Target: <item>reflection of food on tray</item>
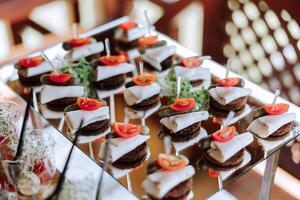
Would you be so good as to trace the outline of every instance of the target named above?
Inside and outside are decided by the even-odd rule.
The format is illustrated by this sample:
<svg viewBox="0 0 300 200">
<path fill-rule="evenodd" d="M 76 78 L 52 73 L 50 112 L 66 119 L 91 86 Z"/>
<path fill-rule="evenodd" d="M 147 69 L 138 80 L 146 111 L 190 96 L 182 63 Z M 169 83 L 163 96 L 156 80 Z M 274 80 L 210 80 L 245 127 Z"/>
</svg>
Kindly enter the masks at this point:
<svg viewBox="0 0 300 200">
<path fill-rule="evenodd" d="M 109 144 L 109 150 L 108 157 L 110 166 L 122 170 L 130 170 L 138 167 L 142 165 L 148 156 L 149 152 L 148 151 L 148 147 L 146 142 L 151 138 L 148 134 L 148 129 L 139 125 L 120 123 L 115 123 L 113 126 L 113 132 L 109 135 L 114 138 L 105 141 L 101 146 L 100 151 L 100 159 L 104 160 L 104 151 L 105 145 Z"/>
<path fill-rule="evenodd" d="M 110 123 L 109 121 L 110 117 L 109 112 L 109 108 L 104 100 L 93 99 L 89 98 L 82 97 L 77 99 L 77 103 L 73 104 L 69 106 L 65 109 L 65 119 L 68 125 L 71 134 L 74 134 L 78 129 L 82 119 L 83 121 L 82 127 L 79 131 L 80 137 L 100 136 L 106 136 L 102 135 L 110 128 Z"/>
<path fill-rule="evenodd" d="M 194 167 L 188 164 L 188 159 L 182 156 L 177 156 L 165 154 L 159 154 L 157 161 L 152 162 L 148 167 L 147 177 L 142 184 L 142 186 L 146 194 L 152 199 L 172 199 L 176 200 L 183 199 L 190 199 L 192 196 L 192 185 L 193 183 L 192 178 L 195 173 Z"/>
</svg>

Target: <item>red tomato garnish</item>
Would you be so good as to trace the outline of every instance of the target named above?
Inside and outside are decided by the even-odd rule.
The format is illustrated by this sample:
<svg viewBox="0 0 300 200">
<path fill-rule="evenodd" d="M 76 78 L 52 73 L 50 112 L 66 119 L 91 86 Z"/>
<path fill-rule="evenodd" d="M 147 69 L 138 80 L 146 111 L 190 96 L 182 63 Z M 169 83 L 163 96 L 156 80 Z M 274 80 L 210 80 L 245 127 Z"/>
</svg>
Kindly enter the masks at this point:
<svg viewBox="0 0 300 200">
<path fill-rule="evenodd" d="M 236 130 L 235 126 L 231 126 L 227 127 L 212 134 L 212 137 L 214 141 L 221 142 L 225 142 L 229 141 L 235 137 L 235 134 Z"/>
<path fill-rule="evenodd" d="M 34 56 L 36 57 L 31 57 L 23 58 L 19 60 L 19 63 L 22 67 L 27 68 L 35 67 L 41 64 L 44 60 L 42 56 Z"/>
<path fill-rule="evenodd" d="M 180 156 L 170 155 L 164 154 L 160 153 L 162 154 L 159 154 L 157 162 L 158 162 L 159 166 L 163 169 L 167 171 L 171 171 L 180 169 L 186 165 L 187 164 L 187 160 Z"/>
<path fill-rule="evenodd" d="M 102 64 L 107 65 L 117 65 L 121 63 L 123 63 L 127 61 L 126 56 L 122 55 L 117 55 L 119 56 L 104 56 L 99 58 L 99 60 Z"/>
<path fill-rule="evenodd" d="M 123 23 L 119 25 L 119 28 L 123 30 L 123 31 L 127 31 L 137 26 L 137 24 L 134 20 L 130 20 L 128 21 Z"/>
<path fill-rule="evenodd" d="M 116 134 L 121 137 L 123 138 L 127 138 L 135 136 L 141 133 L 142 129 L 143 128 L 139 125 L 130 124 L 122 123 L 114 123 L 113 128 Z"/>
<path fill-rule="evenodd" d="M 185 98 L 181 99 L 176 99 L 172 105 L 169 107 L 173 110 L 178 111 L 187 111 L 193 109 L 194 105 L 195 107 L 196 102 L 194 98 Z"/>
<path fill-rule="evenodd" d="M 92 42 L 92 38 L 88 37 L 84 38 L 74 38 L 70 40 L 69 41 L 70 45 L 74 47 L 80 47 L 91 43 Z"/>
<path fill-rule="evenodd" d="M 209 176 L 215 178 L 217 178 L 219 174 L 218 172 L 210 168 L 209 167 L 208 172 Z"/>
<path fill-rule="evenodd" d="M 240 82 L 240 78 L 226 78 L 222 79 L 218 79 L 214 81 L 224 87 L 231 87 L 236 85 Z"/>
<path fill-rule="evenodd" d="M 97 109 L 101 107 L 102 105 L 103 104 L 99 101 L 95 99 L 88 98 L 82 97 L 81 97 L 77 99 L 77 105 L 81 110 L 92 111 Z"/>
<path fill-rule="evenodd" d="M 73 76 L 71 75 L 73 74 L 62 73 L 56 74 L 58 73 L 51 73 L 53 74 L 49 74 L 49 78 L 52 82 L 57 83 L 65 83 L 71 80 Z"/>
<path fill-rule="evenodd" d="M 144 37 L 139 39 L 138 41 L 139 45 L 144 46 L 150 46 L 155 44 L 155 42 L 156 44 L 158 40 L 158 36 L 147 36 L 149 37 Z"/>
<path fill-rule="evenodd" d="M 266 112 L 271 115 L 279 115 L 284 113 L 288 111 L 289 107 L 289 105 L 284 103 L 279 103 L 277 104 L 265 104 L 263 107 Z"/>
<path fill-rule="evenodd" d="M 202 60 L 200 58 L 196 57 L 188 57 L 190 58 L 186 58 L 182 60 L 183 67 L 184 66 L 188 68 L 196 67 L 202 64 Z"/>
<path fill-rule="evenodd" d="M 106 140 L 105 136 L 104 136 L 102 137 L 101 137 L 95 140 L 95 142 L 102 142 Z"/>
<path fill-rule="evenodd" d="M 142 86 L 146 86 L 151 84 L 155 82 L 156 78 L 156 76 L 151 74 L 145 74 L 142 76 L 136 76 L 133 78 L 133 82 L 137 85 Z"/>
<path fill-rule="evenodd" d="M 225 78 L 223 79 L 218 79 L 214 81 L 218 84 L 219 84 L 224 87 L 231 87 L 237 85 L 240 81 L 240 79 L 238 78 Z"/>
</svg>

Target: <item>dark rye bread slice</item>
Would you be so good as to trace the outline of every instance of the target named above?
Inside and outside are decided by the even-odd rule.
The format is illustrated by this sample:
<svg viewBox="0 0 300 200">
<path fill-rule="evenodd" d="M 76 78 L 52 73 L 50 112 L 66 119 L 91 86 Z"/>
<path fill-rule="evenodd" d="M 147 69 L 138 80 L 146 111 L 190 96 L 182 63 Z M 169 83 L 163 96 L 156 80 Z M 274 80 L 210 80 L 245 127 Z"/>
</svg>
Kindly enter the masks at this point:
<svg viewBox="0 0 300 200">
<path fill-rule="evenodd" d="M 203 80 L 192 80 L 194 81 L 190 81 L 191 85 L 194 87 L 200 86 L 203 82 Z"/>
<path fill-rule="evenodd" d="M 199 111 L 198 107 L 196 104 L 193 109 L 186 111 L 177 111 L 170 109 L 170 106 L 164 106 L 160 107 L 160 109 L 158 111 L 158 115 L 160 119 L 167 117 L 170 117 L 176 115 L 184 114 L 188 113 L 195 112 Z"/>
<path fill-rule="evenodd" d="M 162 68 L 161 72 L 162 71 L 164 71 L 168 69 L 173 66 L 173 59 L 174 61 L 173 57 L 174 57 L 173 55 L 168 57 L 160 63 Z M 145 61 L 144 62 L 145 69 L 146 67 L 149 70 L 153 71 L 157 71 L 157 69 L 149 63 Z"/>
<path fill-rule="evenodd" d="M 116 89 L 122 86 L 125 82 L 126 74 L 121 74 L 96 82 L 93 84 L 96 89 L 103 90 L 111 90 Z"/>
<path fill-rule="evenodd" d="M 240 110 L 246 105 L 248 98 L 248 96 L 244 96 L 246 97 L 241 97 L 225 105 L 222 105 L 218 103 L 215 99 L 211 97 L 210 100 L 210 106 L 215 107 L 213 108 L 218 109 L 224 111 L 236 111 Z"/>
<path fill-rule="evenodd" d="M 159 134 L 167 135 L 170 136 L 172 141 L 175 142 L 185 142 L 190 140 L 196 137 L 200 134 L 201 122 L 198 122 L 194 124 L 179 131 L 175 133 L 172 133 L 167 127 L 163 126 L 163 129 Z"/>
<path fill-rule="evenodd" d="M 124 155 L 114 162 L 111 164 L 115 167 L 121 169 L 130 169 L 135 168 L 143 164 L 143 163 L 147 157 L 147 147 L 146 142 L 137 147 L 133 150 Z"/>
<path fill-rule="evenodd" d="M 47 103 L 46 104 L 47 108 L 53 111 L 61 112 L 64 111 L 65 108 L 74 103 L 77 101 L 77 97 L 64 97 L 66 98 L 62 98 L 51 101 Z"/>
<path fill-rule="evenodd" d="M 227 114 L 231 111 L 227 111 L 221 110 L 212 106 L 210 106 L 208 111 L 215 116 L 221 117 L 223 118 L 225 118 L 229 115 Z M 239 110 L 233 111 L 235 112 L 235 116 L 237 116 L 241 114 L 244 110 L 246 108 L 245 106 Z"/>
<path fill-rule="evenodd" d="M 19 77 L 19 80 L 22 85 L 22 86 L 29 87 L 33 87 L 40 86 L 42 85 L 41 78 L 44 74 L 45 75 L 49 73 L 45 73 L 29 77 L 24 76 L 21 69 L 20 71 L 19 69 L 18 73 Z"/>
<path fill-rule="evenodd" d="M 192 179 L 189 179 L 179 184 L 170 190 L 161 200 L 186 200 L 186 199 L 188 195 L 192 189 L 193 182 Z M 160 200 L 155 198 L 150 196 L 151 199 L 154 200 Z"/>
<path fill-rule="evenodd" d="M 240 166 L 243 161 L 244 157 L 244 149 L 243 149 L 238 152 L 232 157 L 223 163 L 221 163 L 216 160 L 210 156 L 209 155 L 206 150 L 203 154 L 203 157 L 207 166 L 217 171 L 227 171 L 237 167 Z"/>
<path fill-rule="evenodd" d="M 289 122 L 291 123 L 288 123 L 284 125 L 277 130 L 272 134 L 266 138 L 262 138 L 266 140 L 273 141 L 280 140 L 286 138 L 289 134 L 293 126 L 293 122 Z"/>
</svg>

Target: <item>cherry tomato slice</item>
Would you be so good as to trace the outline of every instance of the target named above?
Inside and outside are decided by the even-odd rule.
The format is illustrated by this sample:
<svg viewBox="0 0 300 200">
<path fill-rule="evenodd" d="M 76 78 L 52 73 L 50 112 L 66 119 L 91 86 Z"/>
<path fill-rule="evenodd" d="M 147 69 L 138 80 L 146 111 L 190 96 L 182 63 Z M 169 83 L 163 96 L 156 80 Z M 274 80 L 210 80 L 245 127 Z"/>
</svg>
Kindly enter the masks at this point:
<svg viewBox="0 0 300 200">
<path fill-rule="evenodd" d="M 25 68 L 28 68 L 35 67 L 41 64 L 44 60 L 42 56 L 37 56 L 33 57 L 23 58 L 18 61 L 21 66 Z"/>
<path fill-rule="evenodd" d="M 279 115 L 284 113 L 288 111 L 289 107 L 289 105 L 284 103 L 279 103 L 277 104 L 265 104 L 263 107 L 266 112 L 271 115 Z"/>
<path fill-rule="evenodd" d="M 120 25 L 119 24 L 119 28 L 123 30 L 123 31 L 127 31 L 137 26 L 137 24 L 134 20 L 130 20 L 126 22 L 125 22 Z"/>
<path fill-rule="evenodd" d="M 116 56 L 104 56 L 99 58 L 100 63 L 105 64 L 103 65 L 108 65 L 112 66 L 117 65 L 121 63 L 127 62 L 126 56 L 124 55 L 118 55 Z"/>
<path fill-rule="evenodd" d="M 194 98 L 183 98 L 181 99 L 176 99 L 172 105 L 170 105 L 170 107 L 172 110 L 179 111 L 187 111 L 193 109 L 194 105 L 195 107 L 196 102 Z"/>
<path fill-rule="evenodd" d="M 229 141 L 235 137 L 235 134 L 236 130 L 235 126 L 231 126 L 227 127 L 212 134 L 212 138 L 214 141 L 221 142 L 225 142 Z"/>
<path fill-rule="evenodd" d="M 82 110 L 91 111 L 96 110 L 102 106 L 101 102 L 95 99 L 93 99 L 89 98 L 81 97 L 77 99 L 77 106 Z"/>
<path fill-rule="evenodd" d="M 156 44 L 158 40 L 158 36 L 147 36 L 149 37 L 144 37 L 139 39 L 138 41 L 139 45 L 144 46 L 150 46 L 155 44 L 155 42 Z"/>
<path fill-rule="evenodd" d="M 142 76 L 136 76 L 133 78 L 133 82 L 137 85 L 142 86 L 146 86 L 151 84 L 155 82 L 156 78 L 156 76 L 151 74 L 145 74 Z"/>
<path fill-rule="evenodd" d="M 203 61 L 199 58 L 197 57 L 188 57 L 190 58 L 186 58 L 182 60 L 182 65 L 188 68 L 191 68 L 196 67 L 201 65 Z"/>
<path fill-rule="evenodd" d="M 113 126 L 113 128 L 116 134 L 121 137 L 124 138 L 129 138 L 137 135 L 141 133 L 142 129 L 143 128 L 139 125 L 130 124 L 126 123 L 115 123 Z"/>
<path fill-rule="evenodd" d="M 163 169 L 167 171 L 171 171 L 180 169 L 186 165 L 187 164 L 187 160 L 180 156 L 170 155 L 164 154 L 160 153 L 162 154 L 159 154 L 158 159 L 157 161 L 159 166 Z"/>
<path fill-rule="evenodd" d="M 215 80 L 216 83 L 224 87 L 231 87 L 237 85 L 240 81 L 240 79 L 238 78 L 226 78 L 222 79 L 219 79 Z"/>
<path fill-rule="evenodd" d="M 92 42 L 92 38 L 88 37 L 84 38 L 74 38 L 70 40 L 69 41 L 70 45 L 74 47 L 80 47 L 91 43 Z"/>
<path fill-rule="evenodd" d="M 53 74 L 49 74 L 49 78 L 52 82 L 57 83 L 65 83 L 71 80 L 73 76 L 71 75 L 73 74 L 62 73 L 56 74 L 58 73 L 51 73 Z"/>
<path fill-rule="evenodd" d="M 101 137 L 95 140 L 95 142 L 102 142 L 106 140 L 105 136 L 104 136 L 102 137 Z"/>
<path fill-rule="evenodd" d="M 209 176 L 215 178 L 217 178 L 219 174 L 218 172 L 210 168 L 209 167 L 208 172 Z"/>
</svg>

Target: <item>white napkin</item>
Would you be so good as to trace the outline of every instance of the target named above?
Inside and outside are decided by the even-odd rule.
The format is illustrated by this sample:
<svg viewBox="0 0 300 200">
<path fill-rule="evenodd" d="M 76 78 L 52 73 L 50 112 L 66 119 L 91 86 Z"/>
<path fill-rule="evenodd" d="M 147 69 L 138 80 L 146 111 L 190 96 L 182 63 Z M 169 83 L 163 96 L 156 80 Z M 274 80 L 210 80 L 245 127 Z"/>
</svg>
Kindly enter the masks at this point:
<svg viewBox="0 0 300 200">
<path fill-rule="evenodd" d="M 251 94 L 252 93 L 251 89 L 238 87 L 217 87 L 210 89 L 209 92 L 212 98 L 213 98 L 219 103 L 222 105 L 225 105 L 239 98 L 247 96 Z"/>
<path fill-rule="evenodd" d="M 162 124 L 175 133 L 191 125 L 204 120 L 208 119 L 209 115 L 210 114 L 206 111 L 197 111 L 199 112 L 194 112 L 167 117 L 161 119 L 160 122 Z"/>
<path fill-rule="evenodd" d="M 249 126 L 247 130 L 254 133 L 255 134 L 262 138 L 266 138 L 277 130 L 284 125 L 295 120 L 296 116 L 296 114 L 294 113 L 283 113 L 285 114 L 277 115 L 269 115 L 258 118 L 253 121 Z"/>
</svg>

